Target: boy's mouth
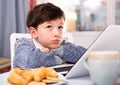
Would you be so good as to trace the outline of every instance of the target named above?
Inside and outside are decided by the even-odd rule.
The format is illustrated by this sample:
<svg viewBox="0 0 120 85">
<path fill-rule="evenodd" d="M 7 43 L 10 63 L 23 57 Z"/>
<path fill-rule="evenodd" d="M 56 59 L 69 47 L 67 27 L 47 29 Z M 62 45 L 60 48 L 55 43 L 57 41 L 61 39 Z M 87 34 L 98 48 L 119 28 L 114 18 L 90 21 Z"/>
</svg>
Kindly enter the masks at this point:
<svg viewBox="0 0 120 85">
<path fill-rule="evenodd" d="M 54 40 L 53 41 L 54 44 L 59 44 L 60 42 L 60 40 L 56 39 Z"/>
</svg>

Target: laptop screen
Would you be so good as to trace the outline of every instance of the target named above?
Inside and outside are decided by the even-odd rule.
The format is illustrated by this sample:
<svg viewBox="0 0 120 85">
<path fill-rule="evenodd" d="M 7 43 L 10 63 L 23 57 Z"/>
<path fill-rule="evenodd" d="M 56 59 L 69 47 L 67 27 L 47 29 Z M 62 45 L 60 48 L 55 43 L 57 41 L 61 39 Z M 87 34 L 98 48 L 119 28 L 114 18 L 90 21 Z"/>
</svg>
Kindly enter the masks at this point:
<svg viewBox="0 0 120 85">
<path fill-rule="evenodd" d="M 120 40 L 119 36 L 120 38 L 120 32 L 119 34 L 120 30 L 120 26 L 118 25 L 110 25 L 112 26 L 108 26 L 97 38 L 98 39 L 95 39 L 93 43 L 90 45 L 88 49 L 84 54 L 77 62 L 69 71 L 66 75 L 65 77 L 68 78 L 78 77 L 88 75 L 89 73 L 87 69 L 86 69 L 84 65 L 84 61 L 87 55 L 90 51 L 116 51 L 114 50 L 120 51 Z"/>
</svg>

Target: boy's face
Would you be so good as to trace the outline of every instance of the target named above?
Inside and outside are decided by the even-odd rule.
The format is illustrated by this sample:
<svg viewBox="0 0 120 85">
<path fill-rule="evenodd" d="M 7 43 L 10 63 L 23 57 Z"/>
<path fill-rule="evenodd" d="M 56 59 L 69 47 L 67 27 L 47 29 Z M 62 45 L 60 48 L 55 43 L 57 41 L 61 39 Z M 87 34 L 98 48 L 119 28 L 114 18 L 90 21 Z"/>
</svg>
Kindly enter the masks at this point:
<svg viewBox="0 0 120 85">
<path fill-rule="evenodd" d="M 29 29 L 31 35 L 43 46 L 50 49 L 59 47 L 60 43 L 61 43 L 63 30 L 64 20 L 63 18 L 58 18 L 60 19 L 52 20 L 47 22 L 41 23 L 43 24 L 38 25 L 37 30 L 35 28 L 31 27 L 30 30 Z"/>
</svg>

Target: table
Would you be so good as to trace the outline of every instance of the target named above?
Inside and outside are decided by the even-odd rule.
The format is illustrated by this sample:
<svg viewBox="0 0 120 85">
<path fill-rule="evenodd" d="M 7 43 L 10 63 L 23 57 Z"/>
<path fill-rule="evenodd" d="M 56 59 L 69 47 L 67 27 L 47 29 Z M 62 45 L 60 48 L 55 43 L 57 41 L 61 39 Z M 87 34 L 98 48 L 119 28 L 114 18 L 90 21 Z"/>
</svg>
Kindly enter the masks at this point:
<svg viewBox="0 0 120 85">
<path fill-rule="evenodd" d="M 5 72 L 10 71 L 11 65 L 10 59 L 8 58 L 1 58 L 0 56 L 0 73 L 4 73 Z"/>
<path fill-rule="evenodd" d="M 91 81 L 89 76 L 83 76 L 85 77 L 74 78 L 70 79 L 66 79 L 68 80 L 67 85 L 93 85 Z M 10 72 L 5 72 L 7 73 L 0 74 L 0 85 L 11 85 L 7 83 L 7 78 Z M 120 79 L 118 81 L 120 84 Z"/>
<path fill-rule="evenodd" d="M 76 78 L 72 79 L 68 79 L 67 85 L 92 85 L 92 82 L 91 82 L 89 77 L 87 76 L 85 77 Z M 6 80 L 10 72 L 5 72 L 7 73 L 0 74 L 0 85 L 11 85 L 7 83 L 7 80 Z"/>
</svg>

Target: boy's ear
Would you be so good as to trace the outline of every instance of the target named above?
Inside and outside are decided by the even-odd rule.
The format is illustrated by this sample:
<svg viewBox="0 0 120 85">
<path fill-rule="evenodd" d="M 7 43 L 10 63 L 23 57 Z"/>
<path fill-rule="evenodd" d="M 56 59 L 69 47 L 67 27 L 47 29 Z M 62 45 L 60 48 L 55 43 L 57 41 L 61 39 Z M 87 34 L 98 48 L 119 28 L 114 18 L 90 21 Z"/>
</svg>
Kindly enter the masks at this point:
<svg viewBox="0 0 120 85">
<path fill-rule="evenodd" d="M 30 35 L 34 38 L 37 38 L 37 34 L 35 33 L 37 33 L 35 28 L 34 27 L 30 27 L 29 30 Z"/>
</svg>

